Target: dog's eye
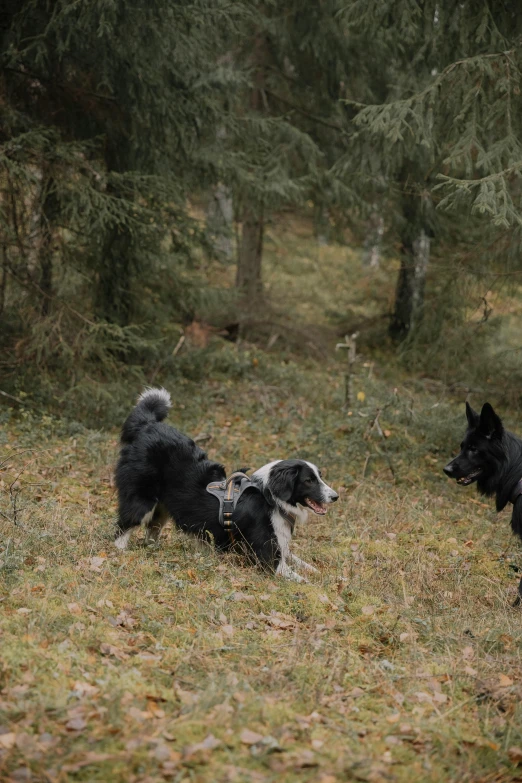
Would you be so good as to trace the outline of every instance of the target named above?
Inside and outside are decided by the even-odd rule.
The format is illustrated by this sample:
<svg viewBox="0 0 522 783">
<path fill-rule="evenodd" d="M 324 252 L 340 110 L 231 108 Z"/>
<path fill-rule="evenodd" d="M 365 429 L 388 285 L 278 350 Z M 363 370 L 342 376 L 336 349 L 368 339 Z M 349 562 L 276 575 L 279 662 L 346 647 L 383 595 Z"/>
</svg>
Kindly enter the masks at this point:
<svg viewBox="0 0 522 783">
<path fill-rule="evenodd" d="M 468 449 L 468 453 L 470 454 L 474 454 L 478 453 L 478 451 L 477 449 L 473 447 L 469 447 Z"/>
<path fill-rule="evenodd" d="M 304 481 L 305 484 L 311 484 L 313 483 L 313 479 L 311 478 L 306 478 Z"/>
</svg>

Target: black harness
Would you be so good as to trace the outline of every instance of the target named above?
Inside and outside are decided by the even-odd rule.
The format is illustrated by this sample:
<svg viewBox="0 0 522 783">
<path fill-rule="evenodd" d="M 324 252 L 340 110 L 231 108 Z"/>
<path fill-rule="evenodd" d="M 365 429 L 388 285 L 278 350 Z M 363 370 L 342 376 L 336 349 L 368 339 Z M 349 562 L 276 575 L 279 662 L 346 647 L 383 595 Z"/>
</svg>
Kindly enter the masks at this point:
<svg viewBox="0 0 522 783">
<path fill-rule="evenodd" d="M 206 486 L 206 490 L 219 500 L 219 523 L 229 535 L 231 543 L 235 543 L 234 533 L 235 523 L 231 520 L 240 497 L 245 490 L 252 487 L 262 492 L 261 488 L 253 482 L 251 478 L 241 471 L 236 471 L 227 478 L 219 482 L 213 482 Z M 282 508 L 275 499 L 270 500 L 265 497 L 271 506 L 275 506 L 282 517 L 288 522 L 293 533 L 296 520 L 296 515 Z"/>
<path fill-rule="evenodd" d="M 255 485 L 252 481 L 244 472 L 236 471 L 227 479 L 217 482 L 213 482 L 206 486 L 206 490 L 219 500 L 219 521 L 221 525 L 228 533 L 231 543 L 235 542 L 233 530 L 235 526 L 232 521 L 232 517 L 238 501 L 245 490 Z"/>
</svg>

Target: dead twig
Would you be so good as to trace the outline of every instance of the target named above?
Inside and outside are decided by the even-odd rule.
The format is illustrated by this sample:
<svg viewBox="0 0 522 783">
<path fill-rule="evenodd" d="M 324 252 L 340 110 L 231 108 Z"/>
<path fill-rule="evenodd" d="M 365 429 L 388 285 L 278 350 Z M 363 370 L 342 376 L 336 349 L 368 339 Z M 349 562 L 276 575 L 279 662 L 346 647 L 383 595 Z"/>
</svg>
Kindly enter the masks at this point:
<svg viewBox="0 0 522 783">
<path fill-rule="evenodd" d="M 0 395 L 9 399 L 21 405 L 26 405 L 25 401 L 22 400 L 4 391 L 0 390 Z"/>
<path fill-rule="evenodd" d="M 350 336 L 346 335 L 344 343 L 338 343 L 336 346 L 336 350 L 347 350 L 347 368 L 345 374 L 345 400 L 342 408 L 345 409 L 350 405 L 352 396 L 351 391 L 351 383 L 353 366 L 356 360 L 356 341 L 359 334 L 360 333 L 356 332 Z"/>
</svg>

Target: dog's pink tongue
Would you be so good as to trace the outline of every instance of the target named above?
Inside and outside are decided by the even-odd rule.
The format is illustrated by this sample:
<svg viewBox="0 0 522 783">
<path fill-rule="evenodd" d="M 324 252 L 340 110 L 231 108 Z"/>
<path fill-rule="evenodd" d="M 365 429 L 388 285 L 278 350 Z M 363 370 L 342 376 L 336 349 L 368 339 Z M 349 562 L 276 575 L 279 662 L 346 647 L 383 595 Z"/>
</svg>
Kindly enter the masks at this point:
<svg viewBox="0 0 522 783">
<path fill-rule="evenodd" d="M 326 513 L 327 509 L 325 505 L 317 503 L 309 498 L 308 497 L 307 502 L 310 508 L 317 513 L 323 514 Z"/>
</svg>

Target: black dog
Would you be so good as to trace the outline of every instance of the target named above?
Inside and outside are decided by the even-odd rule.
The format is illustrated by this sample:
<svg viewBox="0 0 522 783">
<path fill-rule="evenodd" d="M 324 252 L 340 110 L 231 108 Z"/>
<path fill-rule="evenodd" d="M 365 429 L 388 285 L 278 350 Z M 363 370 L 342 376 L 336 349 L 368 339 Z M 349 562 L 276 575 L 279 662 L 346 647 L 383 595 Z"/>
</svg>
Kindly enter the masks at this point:
<svg viewBox="0 0 522 783">
<path fill-rule="evenodd" d="M 149 389 L 144 392 L 123 426 L 121 437 L 121 453 L 116 470 L 119 509 L 116 547 L 125 550 L 133 529 L 143 523 L 146 528 L 146 540 L 156 542 L 168 518 L 172 518 L 180 529 L 202 539 L 213 542 L 217 549 L 223 551 L 230 549 L 237 540 L 264 567 L 297 581 L 305 581 L 290 568 L 287 561 L 311 571 L 317 570 L 290 553 L 290 543 L 295 522 L 306 520 L 309 508 L 318 516 L 326 513 L 327 505 L 339 499 L 337 493 L 322 480 L 316 466 L 303 460 L 280 460 L 266 465 L 252 475 L 252 484 L 240 496 L 232 518 L 234 536 L 230 534 L 219 521 L 219 501 L 207 491 L 208 484 L 222 482 L 225 478 L 225 467 L 208 459 L 207 454 L 188 437 L 169 425 L 162 423 L 170 406 L 170 396 L 165 389 Z"/>
<path fill-rule="evenodd" d="M 476 481 L 479 492 L 484 495 L 491 496 L 496 495 L 496 511 L 502 511 L 509 501 L 513 504 L 511 526 L 514 533 L 522 538 L 522 440 L 504 429 L 502 422 L 489 403 L 485 403 L 479 416 L 466 402 L 466 412 L 468 428 L 461 446 L 461 453 L 444 467 L 444 472 L 451 478 L 455 478 L 458 484 L 466 486 Z M 522 597 L 522 578 L 521 580 L 515 605 L 520 604 Z"/>
</svg>

